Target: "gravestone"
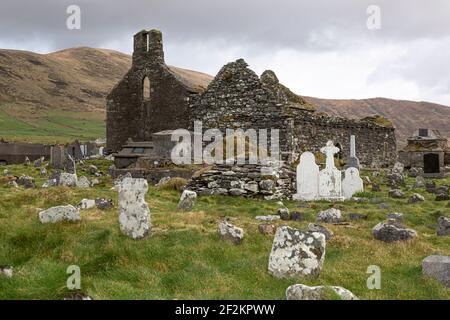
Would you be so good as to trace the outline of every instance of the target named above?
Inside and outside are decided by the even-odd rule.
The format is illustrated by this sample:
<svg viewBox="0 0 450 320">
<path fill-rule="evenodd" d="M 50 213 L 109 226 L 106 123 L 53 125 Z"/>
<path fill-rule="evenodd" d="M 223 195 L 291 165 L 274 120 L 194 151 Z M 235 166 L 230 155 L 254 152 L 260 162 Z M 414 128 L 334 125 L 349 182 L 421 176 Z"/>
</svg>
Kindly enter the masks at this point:
<svg viewBox="0 0 450 320">
<path fill-rule="evenodd" d="M 348 159 L 345 167 L 346 169 L 349 168 L 354 167 L 352 168 L 360 169 L 360 165 L 359 160 L 356 156 L 356 146 L 355 137 L 356 136 L 352 135 L 350 137 L 350 155 Z"/>
<path fill-rule="evenodd" d="M 335 147 L 332 141 L 328 141 L 325 147 L 321 148 L 320 151 L 326 155 L 326 167 L 319 172 L 319 197 L 326 200 L 343 200 L 341 192 L 341 172 L 335 167 L 334 160 L 334 154 L 338 153 L 340 150 L 339 148 Z"/>
<path fill-rule="evenodd" d="M 52 146 L 51 148 L 50 163 L 50 167 L 56 169 L 60 169 L 60 170 L 64 169 L 65 163 L 67 158 L 65 152 L 64 147 L 62 146 L 56 145 L 58 146 Z"/>
<path fill-rule="evenodd" d="M 128 177 L 119 182 L 116 186 L 119 193 L 118 201 L 119 207 L 119 218 L 120 230 L 126 235 L 134 239 L 139 239 L 145 237 L 151 229 L 150 218 L 150 210 L 145 200 L 145 196 L 148 190 L 148 182 L 144 179 L 136 179 Z"/>
<path fill-rule="evenodd" d="M 363 182 L 359 175 L 359 171 L 356 167 L 351 167 L 345 170 L 345 176 L 342 182 L 342 189 L 343 195 L 346 199 L 350 199 L 355 193 L 364 191 Z"/>
<path fill-rule="evenodd" d="M 293 195 L 293 200 L 311 201 L 317 199 L 318 196 L 319 184 L 318 178 L 319 174 L 319 167 L 315 161 L 315 156 L 310 152 L 304 152 L 300 158 L 300 162 L 297 167 L 297 193 Z"/>
<path fill-rule="evenodd" d="M 272 250 L 269 259 L 268 272 L 278 278 L 282 278 L 302 276 L 317 277 L 322 269 L 325 257 L 325 252 L 326 242 L 325 237 L 322 233 L 314 232 L 306 232 L 286 226 L 280 226 L 277 230 L 273 241 Z"/>
</svg>

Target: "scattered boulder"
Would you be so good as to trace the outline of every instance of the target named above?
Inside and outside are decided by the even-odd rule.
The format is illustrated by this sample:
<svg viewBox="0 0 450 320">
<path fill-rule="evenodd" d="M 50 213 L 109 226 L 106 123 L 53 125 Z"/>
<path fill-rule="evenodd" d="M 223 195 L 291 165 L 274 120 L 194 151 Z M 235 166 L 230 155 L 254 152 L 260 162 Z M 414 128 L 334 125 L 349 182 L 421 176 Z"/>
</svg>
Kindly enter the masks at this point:
<svg viewBox="0 0 450 320">
<path fill-rule="evenodd" d="M 221 221 L 218 226 L 218 233 L 219 235 L 222 240 L 229 241 L 236 245 L 240 244 L 242 241 L 244 236 L 244 232 L 242 228 L 239 228 L 235 226 L 227 221 Z"/>
<path fill-rule="evenodd" d="M 258 229 L 261 234 L 268 235 L 274 235 L 276 232 L 277 227 L 273 224 L 260 224 L 259 226 L 258 224 Z"/>
<path fill-rule="evenodd" d="M 66 206 L 59 206 L 53 207 L 43 211 L 39 212 L 39 218 L 41 223 L 54 223 L 62 221 L 68 221 L 73 222 L 81 220 L 79 209 L 78 209 L 71 205 Z"/>
<path fill-rule="evenodd" d="M 76 174 L 68 173 L 60 173 L 59 178 L 59 185 L 69 187 L 76 187 L 78 179 Z"/>
<path fill-rule="evenodd" d="M 13 267 L 9 266 L 0 266 L 0 276 L 4 276 L 8 278 L 12 278 L 13 274 Z"/>
<path fill-rule="evenodd" d="M 390 204 L 388 203 L 381 203 L 378 205 L 379 209 L 388 209 L 390 208 Z"/>
<path fill-rule="evenodd" d="M 296 221 L 303 221 L 305 219 L 303 213 L 302 213 L 298 211 L 295 211 L 291 213 L 291 220 Z"/>
<path fill-rule="evenodd" d="M 12 180 L 8 182 L 8 186 L 14 188 L 18 188 L 19 186 L 16 181 L 17 180 Z"/>
<path fill-rule="evenodd" d="M 269 258 L 268 271 L 273 275 L 278 278 L 301 276 L 317 277 L 321 271 L 325 257 L 325 251 L 326 243 L 325 236 L 321 233 L 297 230 L 288 226 L 280 226 L 277 230 L 274 239 L 271 253 Z"/>
<path fill-rule="evenodd" d="M 410 177 L 417 177 L 422 176 L 424 172 L 423 173 L 423 168 L 417 167 L 412 167 L 409 171 L 408 173 Z"/>
<path fill-rule="evenodd" d="M 399 222 L 395 220 L 391 219 L 386 222 L 382 222 L 378 224 L 372 229 L 372 233 L 375 239 L 390 243 L 391 242 L 400 241 L 404 241 L 412 239 L 416 237 L 417 233 L 415 230 L 406 228 Z"/>
<path fill-rule="evenodd" d="M 284 220 L 290 220 L 290 213 L 288 208 L 284 207 L 283 208 L 279 208 L 277 212 L 281 219 Z"/>
<path fill-rule="evenodd" d="M 74 300 L 94 300 L 91 297 L 83 293 L 79 292 L 74 292 L 69 294 L 64 297 L 64 300 L 69 300 L 67 301 Z"/>
<path fill-rule="evenodd" d="M 77 180 L 76 184 L 77 188 L 88 188 L 92 185 L 91 184 L 87 177 L 83 176 L 82 176 Z"/>
<path fill-rule="evenodd" d="M 197 193 L 193 191 L 188 190 L 184 190 L 180 198 L 180 200 L 178 204 L 178 209 L 184 211 L 191 211 L 193 208 L 195 201 L 195 200 L 197 197 Z"/>
<path fill-rule="evenodd" d="M 308 227 L 308 231 L 313 232 L 317 232 L 322 233 L 327 241 L 331 239 L 334 235 L 334 234 L 332 231 L 325 227 L 321 225 L 312 223 L 309 223 Z"/>
<path fill-rule="evenodd" d="M 413 194 L 408 200 L 408 203 L 416 203 L 425 201 L 425 198 L 421 195 L 417 193 Z"/>
<path fill-rule="evenodd" d="M 170 180 L 171 180 L 171 177 L 167 176 L 162 178 L 161 178 L 157 184 L 154 186 L 158 188 L 162 186 Z"/>
<path fill-rule="evenodd" d="M 279 220 L 281 219 L 279 215 L 269 215 L 265 216 L 256 216 L 255 219 L 261 221 L 274 221 Z"/>
<path fill-rule="evenodd" d="M 405 194 L 399 189 L 393 189 L 389 191 L 389 196 L 393 198 L 397 198 L 400 199 L 405 197 Z"/>
<path fill-rule="evenodd" d="M 433 181 L 429 181 L 431 182 L 426 182 L 425 187 L 426 191 L 429 193 L 435 193 L 436 185 L 437 184 Z"/>
<path fill-rule="evenodd" d="M 405 184 L 405 181 L 403 175 L 399 173 L 394 173 L 396 172 L 389 174 L 386 177 L 386 183 L 390 186 L 395 188 L 396 187 L 401 186 Z"/>
<path fill-rule="evenodd" d="M 330 223 L 336 223 L 341 222 L 342 218 L 342 215 L 340 210 L 335 208 L 330 208 L 330 209 L 323 211 L 319 212 L 317 216 L 317 221 L 321 222 Z"/>
<path fill-rule="evenodd" d="M 377 184 L 373 183 L 371 187 L 372 192 L 379 192 L 381 191 L 381 187 Z"/>
<path fill-rule="evenodd" d="M 404 164 L 400 162 L 396 162 L 393 167 L 392 171 L 393 173 L 397 173 L 402 174 L 404 171 Z"/>
<path fill-rule="evenodd" d="M 352 220 L 367 220 L 368 216 L 365 214 L 354 213 L 350 213 L 349 215 L 349 219 Z"/>
<path fill-rule="evenodd" d="M 437 194 L 447 194 L 448 196 L 450 187 L 446 185 L 441 185 L 443 186 L 436 187 L 434 193 Z"/>
<path fill-rule="evenodd" d="M 136 179 L 128 177 L 119 182 L 117 185 L 118 192 L 119 222 L 121 232 L 134 239 L 140 239 L 144 237 L 149 233 L 151 228 L 150 215 L 150 211 L 145 199 L 148 189 L 148 183 L 146 179 Z"/>
<path fill-rule="evenodd" d="M 10 171 L 8 169 L 4 169 L 3 171 L 3 175 L 6 176 L 10 175 Z"/>
<path fill-rule="evenodd" d="M 287 288 L 286 292 L 286 296 L 287 300 L 322 300 L 327 299 L 327 290 L 331 290 L 343 300 L 359 300 L 358 297 L 348 290 L 342 287 L 336 286 L 319 286 L 311 287 L 301 284 L 297 284 L 291 286 Z"/>
<path fill-rule="evenodd" d="M 439 282 L 446 287 L 450 287 L 450 256 L 445 256 L 433 255 L 425 258 L 422 262 L 422 271 L 424 275 L 433 278 Z"/>
<path fill-rule="evenodd" d="M 403 213 L 390 213 L 386 215 L 386 217 L 389 221 L 389 219 L 394 220 L 398 222 L 403 222 Z"/>
<path fill-rule="evenodd" d="M 426 183 L 426 182 L 423 176 L 417 176 L 415 179 L 415 183 L 414 187 L 417 188 L 424 188 Z"/>
<path fill-rule="evenodd" d="M 99 169 L 94 165 L 90 165 L 88 169 L 88 172 L 93 175 L 96 175 L 94 174 L 98 173 Z"/>
<path fill-rule="evenodd" d="M 114 203 L 112 199 L 98 198 L 96 200 L 95 198 L 95 203 L 96 207 L 100 210 L 106 210 L 114 208 Z"/>
<path fill-rule="evenodd" d="M 95 178 L 91 180 L 91 186 L 93 187 L 99 184 L 100 184 L 100 183 L 99 179 Z"/>
<path fill-rule="evenodd" d="M 77 206 L 79 209 L 84 210 L 90 209 L 96 207 L 96 204 L 95 200 L 91 199 L 82 199 L 78 205 Z"/>
<path fill-rule="evenodd" d="M 450 218 L 442 216 L 438 218 L 437 233 L 438 236 L 446 236 L 450 235 Z"/>
<path fill-rule="evenodd" d="M 40 158 L 34 161 L 34 165 L 36 168 L 40 168 L 43 164 L 44 160 L 44 157 L 40 157 Z"/>
<path fill-rule="evenodd" d="M 450 196 L 448 194 L 440 193 L 442 194 L 437 194 L 435 200 L 436 201 L 445 201 L 450 200 Z"/>
<path fill-rule="evenodd" d="M 58 185 L 58 181 L 55 179 L 50 179 L 42 185 L 42 188 L 46 188 L 56 186 Z"/>
<path fill-rule="evenodd" d="M 27 189 L 31 188 L 35 188 L 36 187 L 34 178 L 30 177 L 31 176 L 22 175 L 16 181 L 19 186 L 22 186 Z"/>
</svg>

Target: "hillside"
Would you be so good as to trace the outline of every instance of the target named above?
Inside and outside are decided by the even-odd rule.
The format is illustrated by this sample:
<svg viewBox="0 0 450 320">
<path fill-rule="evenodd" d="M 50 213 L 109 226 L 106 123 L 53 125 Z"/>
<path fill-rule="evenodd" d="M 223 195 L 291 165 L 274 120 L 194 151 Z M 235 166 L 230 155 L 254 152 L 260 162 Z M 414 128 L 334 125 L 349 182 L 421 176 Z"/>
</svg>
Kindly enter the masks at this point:
<svg viewBox="0 0 450 320">
<path fill-rule="evenodd" d="M 397 131 L 397 135 L 400 141 L 404 141 L 418 128 L 432 128 L 440 130 L 444 136 L 450 137 L 450 108 L 442 105 L 426 102 L 418 102 L 402 100 L 395 100 L 383 98 L 378 98 L 358 100 L 338 100 L 303 97 L 308 101 L 316 105 L 320 111 L 349 118 L 360 118 L 374 114 L 378 114 L 383 116 L 392 120 Z"/>
<path fill-rule="evenodd" d="M 24 140 L 48 142 L 61 141 L 68 141 L 78 138 L 90 139 L 105 135 L 105 96 L 127 71 L 131 64 L 131 56 L 111 50 L 80 47 L 47 54 L 39 54 L 30 52 L 13 50 L 0 50 L 0 137 L 12 140 Z M 426 127 L 439 129 L 445 136 L 450 136 L 450 108 L 432 103 L 393 100 L 381 98 L 360 100 L 333 100 L 305 97 L 307 101 L 317 105 L 319 111 L 351 118 L 360 118 L 368 115 L 379 114 L 391 119 L 396 126 L 399 139 L 404 141 L 415 128 Z M 174 67 L 169 68 L 186 80 L 196 79 L 200 86 L 206 86 L 212 77 L 208 75 Z"/>
</svg>

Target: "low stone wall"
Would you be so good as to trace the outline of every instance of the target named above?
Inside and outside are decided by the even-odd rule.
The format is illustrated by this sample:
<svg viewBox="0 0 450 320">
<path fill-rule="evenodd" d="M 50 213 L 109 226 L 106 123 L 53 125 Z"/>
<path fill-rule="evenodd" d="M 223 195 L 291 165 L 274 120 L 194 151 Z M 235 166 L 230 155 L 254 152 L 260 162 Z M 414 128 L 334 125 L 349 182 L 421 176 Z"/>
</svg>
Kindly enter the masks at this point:
<svg viewBox="0 0 450 320">
<path fill-rule="evenodd" d="M 155 185 L 163 178 L 168 177 L 172 178 L 177 177 L 183 178 L 187 180 L 191 178 L 195 170 L 191 169 L 179 168 L 181 169 L 173 168 L 154 168 L 149 170 L 147 169 L 114 169 L 110 172 L 113 179 L 115 179 L 122 175 L 130 173 L 133 178 L 142 178 L 147 180 L 149 184 Z"/>
<path fill-rule="evenodd" d="M 200 175 L 191 179 L 186 188 L 196 192 L 200 195 L 224 195 L 241 196 L 255 198 L 262 198 L 267 200 L 278 199 L 290 199 L 295 191 L 294 182 L 295 184 L 295 172 L 288 167 L 283 167 L 278 170 L 275 175 L 266 175 L 262 174 L 263 165 L 242 165 L 238 166 L 232 165 L 215 165 L 209 170 L 204 172 Z"/>
</svg>

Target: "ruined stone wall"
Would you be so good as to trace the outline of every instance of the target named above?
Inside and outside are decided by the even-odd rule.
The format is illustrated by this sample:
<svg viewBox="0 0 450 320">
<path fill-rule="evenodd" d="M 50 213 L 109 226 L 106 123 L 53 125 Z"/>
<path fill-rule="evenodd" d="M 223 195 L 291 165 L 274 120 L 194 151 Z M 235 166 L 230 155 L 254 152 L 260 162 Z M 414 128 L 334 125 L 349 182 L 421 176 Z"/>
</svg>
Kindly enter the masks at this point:
<svg viewBox="0 0 450 320">
<path fill-rule="evenodd" d="M 315 113 L 310 106 L 279 83 L 274 73 L 267 70 L 260 78 L 251 70 L 242 59 L 224 66 L 203 94 L 191 100 L 192 115 L 194 119 L 202 120 L 204 128 L 218 128 L 223 131 L 227 128 L 280 129 L 280 147 L 283 160 L 294 162 L 302 152 L 307 151 L 318 153 L 329 139 L 341 148 L 341 158 L 346 159 L 349 155 L 350 135 L 356 135 L 357 154 L 362 165 L 373 166 L 385 166 L 392 165 L 396 158 L 396 140 L 393 128 L 380 125 L 371 121 L 357 121 Z"/>
<path fill-rule="evenodd" d="M 188 86 L 164 64 L 164 55 L 162 47 L 162 36 L 159 31 L 153 30 L 148 32 L 143 31 L 135 35 L 134 42 L 133 62 L 132 67 L 122 80 L 112 91 L 107 98 L 107 152 L 117 152 L 129 137 L 135 141 L 146 141 L 151 140 L 151 134 L 163 130 L 185 128 L 189 127 L 188 103 L 191 93 Z M 144 81 L 147 76 L 150 84 L 149 97 L 144 97 Z"/>
<path fill-rule="evenodd" d="M 310 151 L 317 154 L 327 141 L 331 140 L 341 149 L 340 156 L 344 161 L 349 157 L 350 151 L 350 135 L 355 135 L 356 141 L 356 154 L 362 165 L 373 167 L 385 167 L 393 165 L 397 159 L 396 140 L 394 129 L 389 127 L 384 127 L 368 121 L 358 121 L 318 114 L 304 113 L 294 118 L 293 140 L 294 150 L 294 154 L 298 155 L 305 151 Z"/>
<path fill-rule="evenodd" d="M 227 165 L 215 165 L 209 170 L 196 177 L 192 178 L 186 188 L 189 190 L 195 191 L 200 195 L 224 195 L 241 196 L 253 198 L 262 198 L 267 200 L 280 199 L 291 199 L 294 190 L 295 178 L 295 173 L 290 167 L 283 167 L 277 170 L 276 174 L 271 176 L 264 176 L 262 166 L 258 164 L 252 165 Z"/>
</svg>

